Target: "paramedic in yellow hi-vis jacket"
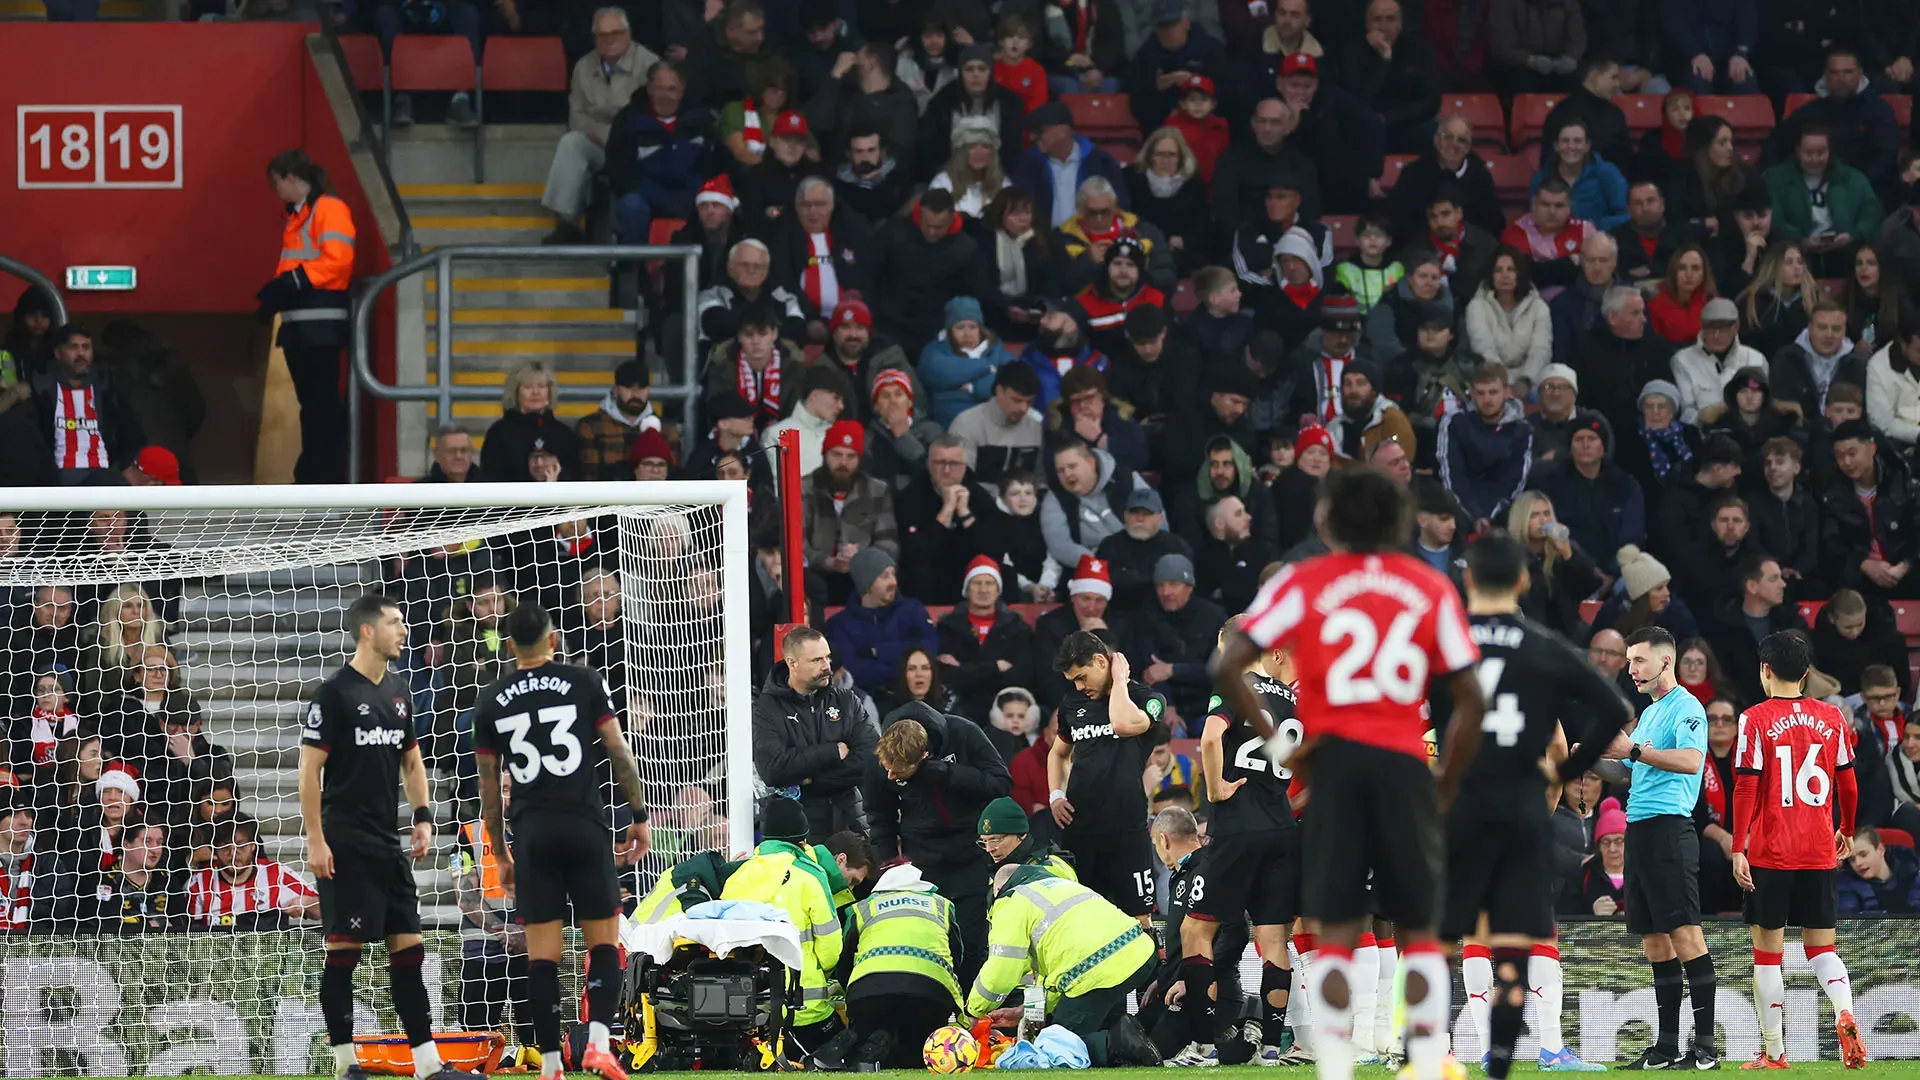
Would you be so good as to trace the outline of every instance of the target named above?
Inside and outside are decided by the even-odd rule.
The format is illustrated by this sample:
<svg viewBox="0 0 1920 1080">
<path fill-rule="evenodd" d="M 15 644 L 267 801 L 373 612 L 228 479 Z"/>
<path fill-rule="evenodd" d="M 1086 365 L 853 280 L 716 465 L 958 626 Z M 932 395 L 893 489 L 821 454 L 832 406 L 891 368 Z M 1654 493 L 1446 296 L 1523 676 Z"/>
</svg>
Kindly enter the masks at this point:
<svg viewBox="0 0 1920 1080">
<path fill-rule="evenodd" d="M 844 936 L 834 896 L 862 882 L 871 872 L 871 848 L 855 835 L 864 856 L 849 856 L 844 870 L 838 857 L 821 862 L 816 854 L 822 849 L 806 847 L 809 826 L 802 804 L 784 796 L 770 796 L 762 807 L 762 844 L 727 878 L 720 899 L 765 902 L 784 911 L 797 930 L 802 947 L 801 994 L 795 1009 L 792 1036 L 800 1052 L 787 1055 L 796 1061 L 810 1055 L 841 1030 L 830 982 L 843 954 Z M 850 834 L 835 834 L 826 845 L 837 857 L 842 852 L 834 845 Z"/>
<path fill-rule="evenodd" d="M 332 193 L 325 171 L 300 149 L 278 153 L 267 166 L 268 179 L 286 211 L 281 250 L 273 278 L 256 295 L 263 320 L 277 313 L 282 321 L 277 340 L 288 366 L 301 413 L 301 452 L 294 469 L 295 483 L 340 483 L 346 481 L 347 417 L 341 390 L 343 350 L 350 344 L 350 286 L 355 258 L 355 227 L 347 204 Z"/>
<path fill-rule="evenodd" d="M 931 1032 L 948 1023 L 961 1002 L 956 972 L 964 952 L 954 904 L 942 896 L 913 863 L 898 860 L 882 872 L 871 894 L 854 904 L 849 915 L 842 971 L 851 1026 L 814 1055 L 814 1065 L 831 1070 L 861 1065 L 915 1070 L 921 1066 L 923 1045 Z"/>
<path fill-rule="evenodd" d="M 1084 1039 L 1093 1066 L 1158 1066 L 1162 1059 L 1138 1022 L 1126 1012 L 1128 994 L 1146 982 L 1158 960 L 1155 943 L 1134 918 L 1084 885 L 1053 876 L 1041 867 L 1009 864 L 995 872 L 995 900 L 990 912 L 989 954 L 966 1001 L 966 1015 L 976 1018 L 1005 1006 L 1030 970 L 1036 971 L 1048 995 L 1052 1023 L 1066 1027 Z"/>
</svg>

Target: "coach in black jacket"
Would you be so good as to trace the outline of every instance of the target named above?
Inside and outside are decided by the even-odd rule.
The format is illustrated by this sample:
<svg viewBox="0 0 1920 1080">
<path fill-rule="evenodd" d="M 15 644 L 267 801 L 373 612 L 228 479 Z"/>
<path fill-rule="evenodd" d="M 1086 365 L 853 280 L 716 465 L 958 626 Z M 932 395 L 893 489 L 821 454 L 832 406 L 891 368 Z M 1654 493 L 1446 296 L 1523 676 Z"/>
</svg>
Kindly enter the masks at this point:
<svg viewBox="0 0 1920 1080">
<path fill-rule="evenodd" d="M 885 716 L 882 742 L 890 751 L 913 741 L 888 734 L 902 721 L 912 720 L 925 730 L 925 751 L 918 762 L 870 762 L 863 785 L 876 857 L 882 862 L 905 854 L 955 907 L 965 952 L 955 971 L 968 986 L 985 958 L 991 859 L 977 843 L 977 823 L 987 803 L 1011 792 L 1010 771 L 979 725 L 962 717 L 944 714 L 923 702 L 909 702 Z"/>
<path fill-rule="evenodd" d="M 866 830 L 860 788 L 873 761 L 877 735 L 862 700 L 851 687 L 834 686 L 831 649 L 824 635 L 808 626 L 789 631 L 782 645 L 782 660 L 774 664 L 753 711 L 753 748 L 756 770 L 769 788 L 799 800 L 808 815 L 810 842 L 819 843 L 840 829 Z"/>
</svg>

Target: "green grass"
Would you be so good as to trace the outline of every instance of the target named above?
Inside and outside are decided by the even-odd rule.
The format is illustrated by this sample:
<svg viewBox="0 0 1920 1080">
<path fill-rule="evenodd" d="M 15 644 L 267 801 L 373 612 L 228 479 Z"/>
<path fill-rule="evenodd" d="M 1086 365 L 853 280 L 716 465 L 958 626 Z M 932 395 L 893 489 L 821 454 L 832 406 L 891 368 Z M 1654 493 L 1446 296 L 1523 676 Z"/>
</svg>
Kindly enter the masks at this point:
<svg viewBox="0 0 1920 1080">
<path fill-rule="evenodd" d="M 1790 1071 L 1796 1076 L 1845 1076 L 1862 1080 L 1905 1080 L 1920 1075 L 1920 1061 L 1871 1062 L 1862 1070 L 1848 1073 L 1838 1061 L 1794 1062 Z M 1242 1078 L 1263 1077 L 1273 1080 L 1306 1080 L 1314 1075 L 1310 1067 L 1275 1068 L 1271 1069 L 1255 1066 L 1235 1066 L 1188 1071 L 1203 1072 L 1205 1076 Z M 1175 1074 L 1171 1069 L 1128 1069 L 1098 1070 L 1094 1074 L 1106 1080 L 1165 1080 Z M 229 1080 L 332 1080 L 327 1077 L 261 1075 L 235 1077 Z M 891 1071 L 874 1074 L 843 1074 L 850 1078 L 871 1076 L 909 1078 L 929 1076 L 924 1072 Z M 702 1072 L 698 1076 L 715 1078 L 767 1077 L 779 1074 Z M 1390 1077 L 1393 1073 L 1383 1066 L 1357 1069 L 1355 1075 L 1366 1077 Z M 1515 1065 L 1513 1075 L 1541 1075 L 1533 1064 Z M 1738 1071 L 1739 1062 L 1723 1060 L 1721 1072 Z M 1485 1074 L 1476 1067 L 1468 1069 L 1471 1080 L 1484 1080 Z M 591 1077 L 589 1073 L 573 1072 L 570 1077 Z M 130 1080 L 148 1080 L 137 1076 Z"/>
</svg>

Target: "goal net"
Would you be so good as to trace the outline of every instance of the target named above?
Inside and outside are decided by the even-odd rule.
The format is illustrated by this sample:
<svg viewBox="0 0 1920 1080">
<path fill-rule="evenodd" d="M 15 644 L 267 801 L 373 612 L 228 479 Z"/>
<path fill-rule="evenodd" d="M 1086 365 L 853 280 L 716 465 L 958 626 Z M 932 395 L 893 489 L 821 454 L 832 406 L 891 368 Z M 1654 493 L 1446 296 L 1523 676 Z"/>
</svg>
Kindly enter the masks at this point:
<svg viewBox="0 0 1920 1080">
<path fill-rule="evenodd" d="M 483 688 L 513 665 L 499 625 L 516 604 L 537 600 L 553 612 L 564 659 L 601 672 L 641 768 L 652 818 L 652 853 L 620 852 L 622 888 L 640 897 L 670 861 L 698 850 L 743 851 L 752 842 L 745 493 L 738 483 L 660 483 L 17 490 L 0 494 L 0 597 L 8 739 L 0 780 L 0 987 L 6 1076 L 330 1072 L 317 994 L 323 944 L 305 853 L 296 782 L 300 735 L 311 693 L 351 655 L 341 616 L 358 596 L 378 591 L 399 603 L 410 630 L 397 670 L 411 686 L 410 714 L 431 775 L 438 829 L 432 853 L 415 865 L 436 1031 L 499 1030 L 512 1047 L 531 1033 L 514 1005 L 524 999 L 525 946 L 482 847 L 469 713 Z M 378 950 L 360 968 L 357 1033 L 396 1033 Z M 609 771 L 603 778 L 617 836 L 628 820 Z M 406 826 L 402 794 L 395 790 L 395 831 Z"/>
</svg>

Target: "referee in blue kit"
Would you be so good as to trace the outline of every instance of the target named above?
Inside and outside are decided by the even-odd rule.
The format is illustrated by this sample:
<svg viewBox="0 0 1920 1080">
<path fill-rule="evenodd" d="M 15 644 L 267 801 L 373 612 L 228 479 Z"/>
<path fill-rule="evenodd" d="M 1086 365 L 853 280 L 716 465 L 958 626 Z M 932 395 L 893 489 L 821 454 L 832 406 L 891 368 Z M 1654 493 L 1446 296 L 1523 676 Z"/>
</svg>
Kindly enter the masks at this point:
<svg viewBox="0 0 1920 1080">
<path fill-rule="evenodd" d="M 1652 699 L 1631 734 L 1618 736 L 1605 755 L 1622 760 L 1632 788 L 1628 799 L 1624 893 L 1628 930 L 1639 935 L 1652 970 L 1658 1016 L 1657 1041 L 1624 1069 L 1718 1069 L 1714 1026 L 1715 970 L 1702 932 L 1698 889 L 1699 841 L 1691 816 L 1698 797 L 1707 746 L 1707 724 L 1703 704 L 1676 682 L 1676 641 L 1666 629 L 1650 625 L 1627 638 L 1627 671 L 1637 689 Z M 1685 1054 L 1679 1048 L 1679 1019 L 1684 977 L 1695 1020 L 1693 1046 Z"/>
</svg>

